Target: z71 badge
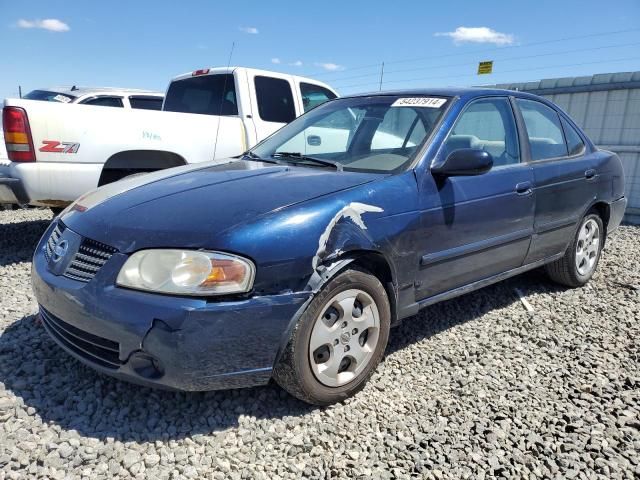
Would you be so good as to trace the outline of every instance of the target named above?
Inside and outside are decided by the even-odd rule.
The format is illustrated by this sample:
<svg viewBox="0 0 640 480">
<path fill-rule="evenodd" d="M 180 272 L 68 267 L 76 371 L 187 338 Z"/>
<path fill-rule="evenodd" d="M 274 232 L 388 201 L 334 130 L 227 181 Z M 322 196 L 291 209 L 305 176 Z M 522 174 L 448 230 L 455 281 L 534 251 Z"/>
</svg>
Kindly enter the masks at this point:
<svg viewBox="0 0 640 480">
<path fill-rule="evenodd" d="M 39 152 L 56 153 L 75 154 L 79 150 L 80 144 L 72 142 L 63 142 L 47 140 L 43 140 L 43 146 L 39 148 Z"/>
</svg>

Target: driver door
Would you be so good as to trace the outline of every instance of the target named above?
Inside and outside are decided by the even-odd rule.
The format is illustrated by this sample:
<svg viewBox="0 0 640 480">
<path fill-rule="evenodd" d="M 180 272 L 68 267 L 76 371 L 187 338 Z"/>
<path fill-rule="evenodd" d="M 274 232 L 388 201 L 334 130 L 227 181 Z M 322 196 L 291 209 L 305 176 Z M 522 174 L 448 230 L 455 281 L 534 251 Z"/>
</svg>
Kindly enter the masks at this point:
<svg viewBox="0 0 640 480">
<path fill-rule="evenodd" d="M 527 253 L 532 236 L 535 205 L 532 168 L 521 161 L 518 133 L 512 105 L 508 97 L 488 97 L 473 101 L 463 109 L 434 160 L 439 163 L 455 150 L 466 148 L 481 149 L 492 154 L 494 164 L 490 171 L 481 175 L 438 177 L 427 173 L 421 186 L 421 225 L 419 269 L 416 281 L 416 299 L 425 299 L 521 266 Z"/>
</svg>

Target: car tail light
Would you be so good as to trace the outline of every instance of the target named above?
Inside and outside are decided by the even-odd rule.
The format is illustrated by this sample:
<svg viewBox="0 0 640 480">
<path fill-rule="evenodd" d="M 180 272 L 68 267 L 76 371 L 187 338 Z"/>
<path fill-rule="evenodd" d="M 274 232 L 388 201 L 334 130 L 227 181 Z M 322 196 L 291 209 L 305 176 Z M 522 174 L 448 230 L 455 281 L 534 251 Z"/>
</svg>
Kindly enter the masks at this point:
<svg viewBox="0 0 640 480">
<path fill-rule="evenodd" d="M 206 68 L 208 69 L 199 69 L 195 71 L 192 72 L 192 76 L 194 76 L 205 75 L 209 73 L 210 69 Z"/>
<path fill-rule="evenodd" d="M 35 161 L 35 153 L 28 119 L 26 111 L 22 108 L 9 106 L 3 108 L 2 117 L 5 142 L 9 160 L 17 162 L 31 162 Z"/>
</svg>

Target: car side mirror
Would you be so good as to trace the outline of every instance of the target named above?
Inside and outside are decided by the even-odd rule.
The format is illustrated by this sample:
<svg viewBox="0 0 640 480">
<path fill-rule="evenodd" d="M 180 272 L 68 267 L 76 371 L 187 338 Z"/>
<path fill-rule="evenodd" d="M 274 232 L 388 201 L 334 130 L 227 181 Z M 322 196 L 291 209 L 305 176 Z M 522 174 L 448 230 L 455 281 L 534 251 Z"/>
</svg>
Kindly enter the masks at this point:
<svg viewBox="0 0 640 480">
<path fill-rule="evenodd" d="M 480 175 L 489 171 L 493 165 L 493 158 L 491 154 L 483 150 L 470 148 L 466 148 L 452 151 L 442 163 L 432 166 L 431 171 L 433 175 L 444 176 L 465 176 Z"/>
</svg>

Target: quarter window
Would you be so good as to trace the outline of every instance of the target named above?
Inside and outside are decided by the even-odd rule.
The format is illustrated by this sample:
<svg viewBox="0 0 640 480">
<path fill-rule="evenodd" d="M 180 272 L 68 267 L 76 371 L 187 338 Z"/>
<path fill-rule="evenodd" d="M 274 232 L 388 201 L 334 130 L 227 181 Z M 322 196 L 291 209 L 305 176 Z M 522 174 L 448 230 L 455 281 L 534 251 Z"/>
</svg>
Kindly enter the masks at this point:
<svg viewBox="0 0 640 480">
<path fill-rule="evenodd" d="M 255 76 L 255 85 L 259 115 L 261 119 L 268 122 L 287 123 L 295 119 L 296 115 L 293 97 L 290 85 L 287 80 L 261 76 Z"/>
<path fill-rule="evenodd" d="M 531 157 L 533 161 L 567 156 L 568 152 L 564 139 L 563 132 L 558 114 L 551 108 L 539 102 L 531 100 L 517 99 L 516 102 L 522 113 L 528 136 L 531 152 Z"/>
<path fill-rule="evenodd" d="M 516 125 L 510 102 L 505 98 L 489 98 L 476 101 L 467 107 L 458 119 L 443 146 L 443 158 L 447 157 L 451 152 L 461 149 L 478 149 L 490 153 L 493 158 L 494 167 L 518 163 L 520 158 Z"/>
<path fill-rule="evenodd" d="M 316 85 L 302 82 L 304 83 L 300 83 L 300 87 L 304 109 L 305 112 L 329 100 L 337 98 L 335 94 L 326 88 Z"/>
<path fill-rule="evenodd" d="M 88 105 L 98 106 L 117 107 L 123 107 L 123 103 L 121 98 L 117 97 L 100 97 L 88 100 L 80 103 Z"/>
<path fill-rule="evenodd" d="M 569 124 L 563 117 L 561 120 L 567 142 L 568 152 L 570 156 L 581 155 L 585 150 L 585 145 L 582 139 L 574 127 Z"/>
</svg>

